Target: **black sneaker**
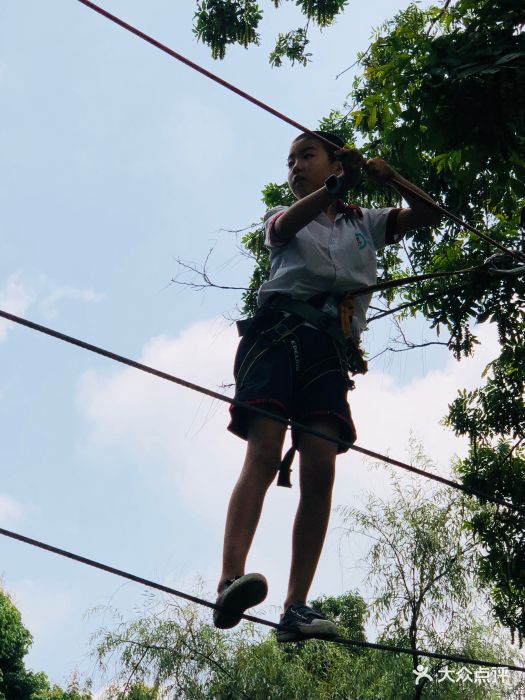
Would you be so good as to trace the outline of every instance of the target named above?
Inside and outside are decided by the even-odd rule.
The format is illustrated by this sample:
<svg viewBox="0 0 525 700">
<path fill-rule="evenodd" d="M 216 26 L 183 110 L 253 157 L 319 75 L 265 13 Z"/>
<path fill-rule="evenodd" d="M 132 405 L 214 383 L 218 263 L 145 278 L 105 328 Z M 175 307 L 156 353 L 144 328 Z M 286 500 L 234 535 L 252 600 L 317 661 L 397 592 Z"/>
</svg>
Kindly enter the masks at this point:
<svg viewBox="0 0 525 700">
<path fill-rule="evenodd" d="M 214 626 L 221 629 L 227 629 L 236 626 L 240 621 L 245 610 L 262 602 L 266 597 L 268 588 L 266 579 L 263 575 L 256 573 L 236 577 L 225 582 L 220 591 L 215 604 L 221 606 L 221 610 L 214 610 L 213 615 Z"/>
<path fill-rule="evenodd" d="M 278 642 L 285 642 L 302 640 L 313 637 L 326 638 L 331 638 L 337 636 L 338 632 L 335 623 L 327 619 L 325 615 L 314 610 L 301 602 L 290 605 L 280 619 L 279 627 L 276 631 L 276 637 Z"/>
</svg>

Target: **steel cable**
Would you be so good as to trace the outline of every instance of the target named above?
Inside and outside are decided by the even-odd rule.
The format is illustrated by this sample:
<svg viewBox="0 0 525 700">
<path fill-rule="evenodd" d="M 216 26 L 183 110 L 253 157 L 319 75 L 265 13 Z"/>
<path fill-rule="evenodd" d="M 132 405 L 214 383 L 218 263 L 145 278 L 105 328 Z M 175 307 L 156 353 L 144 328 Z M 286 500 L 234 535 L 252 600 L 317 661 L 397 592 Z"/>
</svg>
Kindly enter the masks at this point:
<svg viewBox="0 0 525 700">
<path fill-rule="evenodd" d="M 240 96 L 292 126 L 305 133 L 324 142 L 333 149 L 334 144 L 330 141 L 246 92 L 204 68 L 157 40 L 99 6 L 89 0 L 77 0 L 82 4 L 164 52 L 174 58 Z M 390 182 L 403 188 L 450 220 L 462 226 L 507 254 L 522 262 L 524 258 L 521 254 L 508 249 L 493 239 L 479 231 L 453 214 L 413 189 L 409 186 L 392 178 Z"/>
<path fill-rule="evenodd" d="M 403 469 L 489 502 L 508 508 L 520 514 L 525 516 L 525 508 L 443 477 L 428 472 L 390 457 L 356 445 L 336 437 L 327 435 L 308 426 L 255 406 L 242 402 L 170 374 L 135 361 L 113 352 L 2 310 L 0 310 L 0 316 L 15 323 L 50 336 L 142 371 L 245 410 L 263 416 L 297 430 L 305 432 L 343 447 Z"/>
<path fill-rule="evenodd" d="M 216 604 L 196 596 L 178 590 L 108 565 L 6 529 L 0 527 L 0 535 L 4 536 L 29 545 L 72 560 L 143 585 L 150 588 L 178 597 L 193 603 L 213 609 L 221 609 Z M 481 660 L 457 655 L 401 647 L 350 639 L 338 636 L 323 641 L 329 641 L 343 646 L 367 648 L 432 658 L 466 664 L 500 668 L 522 672 L 525 672 L 525 667 Z M 280 624 L 258 617 L 243 613 L 242 618 L 248 621 L 276 629 L 280 629 Z"/>
</svg>

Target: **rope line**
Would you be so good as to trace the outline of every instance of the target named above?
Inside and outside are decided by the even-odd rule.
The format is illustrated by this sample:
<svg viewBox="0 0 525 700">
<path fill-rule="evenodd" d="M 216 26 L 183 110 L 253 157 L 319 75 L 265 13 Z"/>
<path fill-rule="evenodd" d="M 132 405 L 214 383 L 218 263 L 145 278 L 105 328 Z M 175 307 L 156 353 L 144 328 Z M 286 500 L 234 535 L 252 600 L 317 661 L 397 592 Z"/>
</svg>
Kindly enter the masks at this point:
<svg viewBox="0 0 525 700">
<path fill-rule="evenodd" d="M 423 470 L 390 457 L 356 445 L 336 437 L 327 435 L 320 431 L 308 426 L 255 406 L 242 402 L 160 370 L 151 367 L 79 339 L 7 312 L 0 309 L 0 317 L 60 340 L 77 346 L 94 353 L 150 374 L 242 409 L 263 416 L 297 430 L 305 432 L 343 447 L 384 462 L 463 492 L 467 494 L 509 509 L 525 516 L 525 508 L 514 504 L 505 500 L 468 487 L 460 483 Z"/>
<path fill-rule="evenodd" d="M 471 225 L 436 203 L 422 197 L 418 192 L 408 185 L 400 182 L 394 177 L 390 181 L 398 186 L 403 188 L 408 191 L 414 196 L 418 197 L 421 201 L 425 202 L 435 210 L 450 220 L 473 233 L 481 239 L 497 248 L 504 253 L 511 256 L 522 264 L 525 258 L 523 254 L 509 249 L 504 246 L 491 237 L 481 232 Z"/>
<path fill-rule="evenodd" d="M 446 292 L 434 292 L 415 300 L 404 303 L 396 307 L 387 309 L 383 311 L 379 311 L 375 314 L 367 318 L 367 324 L 398 312 L 410 307 L 419 305 L 438 297 L 442 297 L 463 289 L 471 284 L 467 282 L 462 284 L 448 287 Z"/>
<path fill-rule="evenodd" d="M 477 266 L 453 271 L 442 271 L 409 276 L 398 279 L 393 279 L 377 283 L 351 292 L 352 296 L 358 296 L 379 291 L 383 291 L 404 286 L 410 284 L 429 280 L 466 274 L 472 274 L 480 272 L 487 269 L 486 263 Z"/>
<path fill-rule="evenodd" d="M 510 269 L 499 269 L 492 263 L 492 258 L 497 256 L 493 256 L 478 266 L 452 271 L 444 271 L 389 280 L 356 290 L 352 295 L 357 296 L 370 292 L 383 291 L 389 289 L 402 287 L 406 285 L 436 278 L 485 272 L 490 277 L 504 279 L 515 277 L 525 274 L 525 265 Z M 402 310 L 425 302 L 439 296 L 447 295 L 471 285 L 472 281 L 446 288 L 446 292 L 436 292 L 430 293 L 418 299 L 404 303 L 394 308 L 385 310 L 367 318 L 367 323 L 374 321 Z"/>
<path fill-rule="evenodd" d="M 104 17 L 130 32 L 201 74 L 233 92 L 299 130 L 309 134 L 313 137 L 323 141 L 328 145 L 333 148 L 333 143 L 309 129 L 258 99 L 222 78 L 192 61 L 181 54 L 104 9 L 89 0 L 78 0 L 79 2 L 98 13 Z"/>
<path fill-rule="evenodd" d="M 106 572 L 111 574 L 183 599 L 188 601 L 214 610 L 221 608 L 212 602 L 114 567 L 40 541 L 0 527 L 0 534 L 4 536 L 29 545 Z M 343 646 L 368 648 L 391 652 L 408 654 L 412 656 L 421 656 L 465 664 L 509 669 L 514 671 L 525 672 L 525 667 L 481 660 L 462 656 L 401 647 L 350 639 L 338 636 L 327 640 Z M 277 623 L 244 613 L 242 619 L 278 630 L 282 627 Z"/>
<path fill-rule="evenodd" d="M 179 61 L 259 107 L 292 126 L 305 133 L 322 141 L 333 149 L 333 143 L 318 134 L 246 92 L 189 59 L 125 21 L 107 11 L 89 0 L 78 0 L 79 2 L 126 30 L 154 46 Z M 485 241 L 490 243 L 503 252 L 510 255 L 521 262 L 525 259 L 522 255 L 506 248 L 495 240 L 484 234 L 428 198 L 424 197 L 418 192 L 395 178 L 391 178 L 390 182 L 408 191 L 414 196 L 452 221 L 467 229 Z"/>
</svg>

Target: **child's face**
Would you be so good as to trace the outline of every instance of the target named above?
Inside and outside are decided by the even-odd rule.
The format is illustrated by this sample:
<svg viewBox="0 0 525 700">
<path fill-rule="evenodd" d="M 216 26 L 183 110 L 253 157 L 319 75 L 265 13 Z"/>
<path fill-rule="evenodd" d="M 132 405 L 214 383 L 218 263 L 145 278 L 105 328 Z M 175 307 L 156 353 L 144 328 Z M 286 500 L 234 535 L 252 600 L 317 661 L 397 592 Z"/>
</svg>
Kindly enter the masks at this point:
<svg viewBox="0 0 525 700">
<path fill-rule="evenodd" d="M 333 174 L 341 173 L 341 167 L 339 162 L 331 160 L 323 145 L 317 138 L 310 138 L 301 138 L 292 142 L 288 158 L 288 183 L 296 199 L 300 199 L 322 187 L 326 178 Z"/>
</svg>

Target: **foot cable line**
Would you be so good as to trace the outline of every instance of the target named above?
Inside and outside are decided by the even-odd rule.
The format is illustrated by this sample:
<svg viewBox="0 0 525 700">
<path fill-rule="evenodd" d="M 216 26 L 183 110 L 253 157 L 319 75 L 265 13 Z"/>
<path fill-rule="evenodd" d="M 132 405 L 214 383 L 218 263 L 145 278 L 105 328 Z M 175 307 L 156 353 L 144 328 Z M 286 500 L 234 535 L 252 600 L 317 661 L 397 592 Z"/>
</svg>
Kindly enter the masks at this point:
<svg viewBox="0 0 525 700">
<path fill-rule="evenodd" d="M 89 0 L 78 0 L 79 2 L 131 33 L 135 35 L 208 78 L 228 89 L 297 129 L 315 138 L 324 142 L 333 149 L 333 143 L 258 99 L 187 58 L 149 35 L 97 5 Z M 435 203 L 403 183 L 402 187 L 408 191 L 414 196 L 452 221 L 469 230 L 482 239 L 496 247 L 503 252 L 522 262 L 524 258 L 522 254 L 510 250 L 492 238 L 482 233 L 450 212 Z M 393 177 L 390 181 L 393 184 L 401 184 Z"/>
<path fill-rule="evenodd" d="M 175 589 L 142 577 L 57 547 L 4 528 L 0 528 L 0 535 L 4 536 L 29 545 L 78 562 L 145 586 L 211 609 L 221 609 L 220 606 L 201 598 Z M 421 656 L 459 663 L 489 667 L 504 668 L 515 671 L 525 672 L 525 667 L 482 660 L 451 654 L 414 649 L 345 638 L 337 636 L 329 639 L 317 638 L 344 646 L 368 648 L 391 652 L 408 654 L 412 656 Z M 243 614 L 242 618 L 248 621 L 276 629 L 281 629 L 279 624 L 268 620 L 247 614 Z"/>
<path fill-rule="evenodd" d="M 0 317 L 18 324 L 97 354 L 197 392 L 283 424 L 290 428 L 294 428 L 359 453 L 437 482 L 483 500 L 502 506 L 525 516 L 525 509 L 506 500 L 466 486 L 460 483 L 426 471 L 385 455 L 376 452 L 353 444 L 339 438 L 327 435 L 308 426 L 263 409 L 224 395 L 160 370 L 151 367 L 110 351 L 0 309 Z"/>
</svg>

